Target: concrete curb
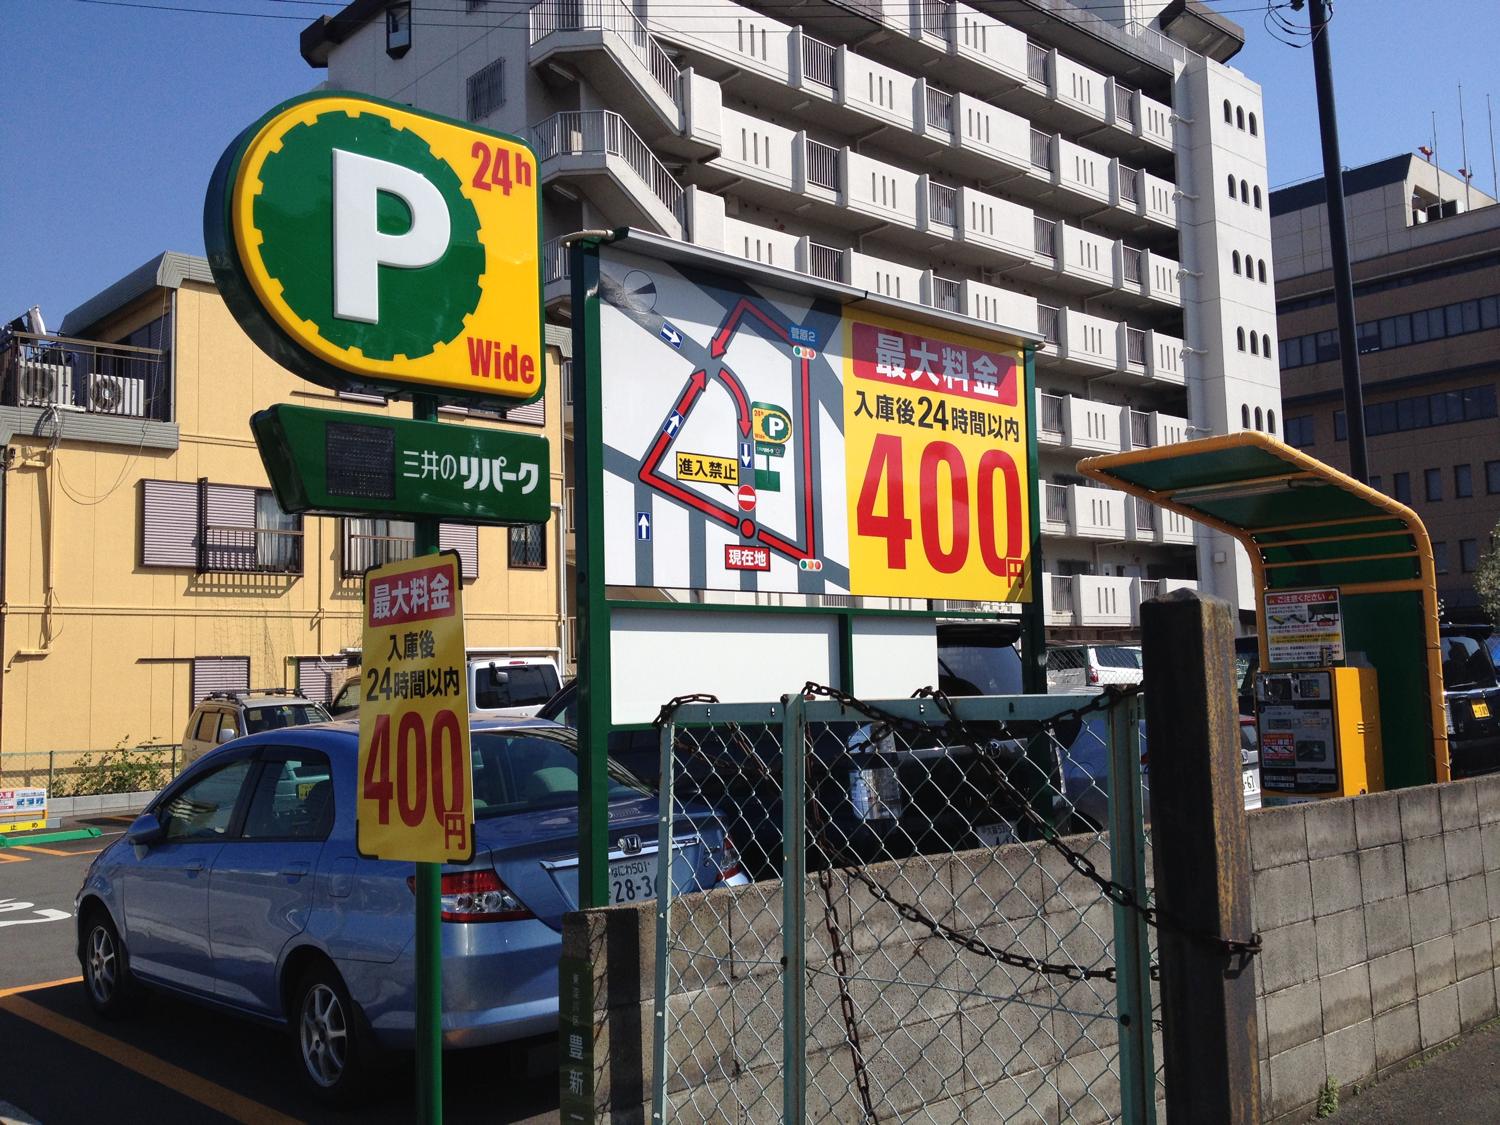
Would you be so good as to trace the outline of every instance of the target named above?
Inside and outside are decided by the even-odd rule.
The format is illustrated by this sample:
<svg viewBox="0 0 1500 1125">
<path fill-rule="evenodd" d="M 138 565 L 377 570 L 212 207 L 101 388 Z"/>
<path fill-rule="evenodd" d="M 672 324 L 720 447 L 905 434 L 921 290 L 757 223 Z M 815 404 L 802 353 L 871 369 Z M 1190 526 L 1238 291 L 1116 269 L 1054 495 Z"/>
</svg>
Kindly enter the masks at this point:
<svg viewBox="0 0 1500 1125">
<path fill-rule="evenodd" d="M 89 796 L 48 798 L 48 817 L 77 817 L 138 812 L 143 809 L 160 791 L 139 791 L 128 793 L 102 794 Z"/>
</svg>

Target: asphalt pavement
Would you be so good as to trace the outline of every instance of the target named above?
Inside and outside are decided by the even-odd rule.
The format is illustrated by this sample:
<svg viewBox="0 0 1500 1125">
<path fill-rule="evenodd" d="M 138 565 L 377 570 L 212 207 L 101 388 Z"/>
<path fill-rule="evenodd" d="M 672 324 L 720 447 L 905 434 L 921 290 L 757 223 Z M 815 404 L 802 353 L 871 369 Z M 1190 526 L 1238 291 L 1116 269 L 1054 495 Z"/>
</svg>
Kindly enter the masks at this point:
<svg viewBox="0 0 1500 1125">
<path fill-rule="evenodd" d="M 113 1125 L 166 1121 L 223 1122 L 405 1122 L 411 1120 L 415 1095 L 413 1055 L 392 1054 L 379 1069 L 368 1104 L 346 1114 L 327 1110 L 302 1091 L 295 1070 L 294 1042 L 282 1030 L 246 1022 L 183 1000 L 154 994 L 130 1020 L 104 1021 L 88 1007 L 79 978 L 72 899 L 93 856 L 124 830 L 124 817 L 84 821 L 102 829 L 99 838 L 0 849 L 0 1048 L 0 1111 L 13 1109 L 45 1125 L 108 1120 Z M 445 1057 L 445 1118 L 451 1122 L 556 1122 L 557 1077 L 535 1063 L 555 1051 L 555 1042 L 535 1041 L 524 1045 L 449 1052 Z"/>
<path fill-rule="evenodd" d="M 1340 1110 L 1327 1119 L 1339 1125 L 1409 1125 L 1420 1122 L 1489 1125 L 1500 1120 L 1500 1025 L 1492 1023 L 1461 1038 L 1453 1047 L 1438 1049 L 1418 1065 L 1409 1065 L 1354 1096 L 1342 1095 Z"/>
</svg>

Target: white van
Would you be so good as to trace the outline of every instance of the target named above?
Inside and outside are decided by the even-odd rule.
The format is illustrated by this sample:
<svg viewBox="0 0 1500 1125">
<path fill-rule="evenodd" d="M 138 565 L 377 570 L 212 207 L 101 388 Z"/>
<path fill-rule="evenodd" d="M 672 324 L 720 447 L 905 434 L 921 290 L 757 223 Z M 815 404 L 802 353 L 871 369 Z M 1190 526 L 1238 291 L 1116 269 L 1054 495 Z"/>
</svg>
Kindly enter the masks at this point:
<svg viewBox="0 0 1500 1125">
<path fill-rule="evenodd" d="M 497 653 L 468 656 L 467 665 L 470 712 L 483 717 L 530 717 L 562 687 L 557 660 L 552 655 L 528 653 Z M 334 718 L 357 719 L 362 686 L 360 669 L 351 672 L 338 691 L 328 709 Z"/>
<path fill-rule="evenodd" d="M 1139 646 L 1097 644 L 1093 645 L 1066 645 L 1049 648 L 1047 658 L 1047 677 L 1049 693 L 1064 693 L 1099 692 L 1106 684 L 1140 684 L 1143 674 Z"/>
</svg>

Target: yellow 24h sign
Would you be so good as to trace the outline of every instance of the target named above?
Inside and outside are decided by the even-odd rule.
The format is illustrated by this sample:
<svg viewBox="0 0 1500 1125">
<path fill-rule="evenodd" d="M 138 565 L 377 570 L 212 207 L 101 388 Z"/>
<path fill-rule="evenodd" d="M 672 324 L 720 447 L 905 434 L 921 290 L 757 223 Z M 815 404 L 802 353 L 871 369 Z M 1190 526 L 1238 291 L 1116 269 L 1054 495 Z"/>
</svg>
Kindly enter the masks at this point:
<svg viewBox="0 0 1500 1125">
<path fill-rule="evenodd" d="M 358 852 L 372 858 L 421 862 L 468 862 L 473 857 L 473 805 L 467 677 L 458 556 L 452 551 L 395 562 L 368 572 L 365 579 L 364 618 L 356 827 Z"/>
<path fill-rule="evenodd" d="M 311 380 L 341 389 L 363 385 L 390 391 L 427 391 L 460 398 L 499 396 L 516 405 L 542 394 L 539 184 L 536 154 L 521 140 L 351 93 L 318 93 L 283 103 L 238 136 L 220 160 L 205 204 L 205 239 L 216 281 L 241 325 L 271 356 Z"/>
</svg>

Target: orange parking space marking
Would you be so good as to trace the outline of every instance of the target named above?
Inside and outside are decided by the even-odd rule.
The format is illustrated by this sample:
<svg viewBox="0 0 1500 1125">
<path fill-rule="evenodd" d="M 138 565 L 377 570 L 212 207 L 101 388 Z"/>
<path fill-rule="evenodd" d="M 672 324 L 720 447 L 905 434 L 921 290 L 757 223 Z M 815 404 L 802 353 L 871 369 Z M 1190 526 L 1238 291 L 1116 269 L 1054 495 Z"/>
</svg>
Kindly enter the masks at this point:
<svg viewBox="0 0 1500 1125">
<path fill-rule="evenodd" d="M 18 850 L 39 853 L 54 856 L 60 856 L 64 857 L 92 853 L 80 851 L 69 851 L 45 847 L 38 845 L 30 845 L 16 844 L 11 846 Z"/>
<path fill-rule="evenodd" d="M 53 987 L 82 983 L 82 976 L 72 977 L 20 986 L 0 990 L 0 998 L 41 990 Z"/>
<path fill-rule="evenodd" d="M 53 1012 L 18 994 L 49 986 L 34 985 L 0 995 L 0 1010 L 6 1011 L 102 1056 L 244 1125 L 295 1125 L 297 1120 L 103 1033 L 74 1019 Z M 72 980 L 52 983 L 76 983 L 80 978 Z"/>
<path fill-rule="evenodd" d="M 25 862 L 32 857 L 9 854 L 11 849 L 0 849 L 0 861 L 7 862 Z"/>
</svg>

